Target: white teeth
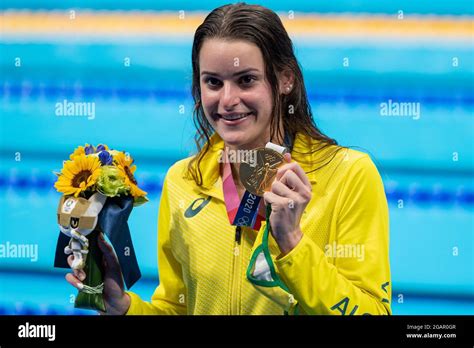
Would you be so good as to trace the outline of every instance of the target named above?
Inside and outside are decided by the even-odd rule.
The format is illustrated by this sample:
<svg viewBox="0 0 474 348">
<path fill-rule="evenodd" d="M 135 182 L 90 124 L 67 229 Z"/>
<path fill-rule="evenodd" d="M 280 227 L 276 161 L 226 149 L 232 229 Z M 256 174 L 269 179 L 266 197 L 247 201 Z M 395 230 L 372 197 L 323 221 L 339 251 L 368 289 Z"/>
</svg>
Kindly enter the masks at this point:
<svg viewBox="0 0 474 348">
<path fill-rule="evenodd" d="M 246 113 L 235 115 L 230 116 L 230 115 L 223 116 L 221 115 L 222 118 L 226 120 L 235 120 L 243 118 L 251 114 L 250 112 L 248 113 Z"/>
</svg>

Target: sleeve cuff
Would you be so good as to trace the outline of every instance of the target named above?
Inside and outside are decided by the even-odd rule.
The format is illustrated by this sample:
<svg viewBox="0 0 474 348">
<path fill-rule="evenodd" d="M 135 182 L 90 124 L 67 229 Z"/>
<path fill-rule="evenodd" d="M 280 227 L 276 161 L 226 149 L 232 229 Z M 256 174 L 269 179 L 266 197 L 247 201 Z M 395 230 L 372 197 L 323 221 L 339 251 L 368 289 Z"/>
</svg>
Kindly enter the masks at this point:
<svg viewBox="0 0 474 348">
<path fill-rule="evenodd" d="M 282 265 L 288 262 L 293 258 L 294 258 L 295 254 L 298 254 L 300 250 L 304 247 L 304 245 L 308 243 L 308 237 L 304 234 L 303 233 L 302 237 L 296 246 L 287 254 L 281 257 L 277 257 L 275 261 L 276 266 Z"/>
<path fill-rule="evenodd" d="M 130 297 L 130 306 L 128 310 L 125 314 L 126 315 L 136 315 L 140 314 L 139 305 L 139 303 L 143 302 L 141 298 L 136 294 L 130 291 L 126 291 L 126 292 Z"/>
<path fill-rule="evenodd" d="M 314 241 L 304 234 L 303 236 L 294 249 L 293 249 L 287 254 L 280 258 L 278 258 L 274 261 L 276 268 L 278 274 L 282 275 L 282 277 L 286 279 L 286 276 L 292 274 L 292 268 L 301 268 L 301 265 L 306 265 L 308 261 L 308 256 L 312 254 L 317 253 L 316 259 L 320 260 L 319 259 L 324 256 L 323 251 L 316 245 Z"/>
</svg>

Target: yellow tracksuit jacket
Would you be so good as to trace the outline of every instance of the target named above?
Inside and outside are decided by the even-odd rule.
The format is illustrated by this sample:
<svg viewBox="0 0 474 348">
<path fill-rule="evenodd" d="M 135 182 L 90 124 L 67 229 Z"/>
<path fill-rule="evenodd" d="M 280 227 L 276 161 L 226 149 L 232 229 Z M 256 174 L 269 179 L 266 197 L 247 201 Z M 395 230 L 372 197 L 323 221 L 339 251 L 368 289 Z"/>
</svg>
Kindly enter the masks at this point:
<svg viewBox="0 0 474 348">
<path fill-rule="evenodd" d="M 302 217 L 301 226 L 303 237 L 294 249 L 283 257 L 279 257 L 279 249 L 273 238 L 269 237 L 269 245 L 276 272 L 298 304 L 300 314 L 348 315 L 377 314 L 390 314 L 391 287 L 389 261 L 389 223 L 387 203 L 381 178 L 369 155 L 350 149 L 341 149 L 327 165 L 307 175 L 313 187 L 313 196 Z M 126 315 L 145 314 L 261 314 L 280 315 L 284 313 L 282 306 L 264 294 L 246 278 L 246 272 L 252 252 L 265 229 L 264 222 L 258 232 L 248 227 L 242 227 L 240 238 L 236 234 L 236 227 L 229 223 L 223 196 L 219 158 L 225 142 L 215 133 L 211 139 L 211 148 L 202 161 L 203 186 L 199 187 L 185 175 L 189 158 L 179 161 L 170 168 L 165 179 L 160 204 L 158 223 L 158 260 L 160 283 L 149 302 L 145 302 L 136 294 L 129 291 L 132 303 Z M 292 152 L 292 159 L 300 164 L 307 173 L 311 169 L 306 163 L 317 163 L 335 147 L 327 148 L 312 154 L 299 154 L 319 145 L 316 141 L 297 133 Z"/>
</svg>

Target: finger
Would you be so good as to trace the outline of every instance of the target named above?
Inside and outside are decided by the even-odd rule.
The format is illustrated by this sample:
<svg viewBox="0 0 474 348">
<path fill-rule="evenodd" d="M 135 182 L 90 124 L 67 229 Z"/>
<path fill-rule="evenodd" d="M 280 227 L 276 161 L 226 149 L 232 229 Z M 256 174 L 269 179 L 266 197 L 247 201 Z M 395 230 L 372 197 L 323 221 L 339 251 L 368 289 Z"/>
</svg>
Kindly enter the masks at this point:
<svg viewBox="0 0 474 348">
<path fill-rule="evenodd" d="M 69 267 L 72 267 L 73 259 L 74 261 L 74 256 L 71 254 L 72 255 L 68 256 L 67 260 Z"/>
<path fill-rule="evenodd" d="M 283 155 L 285 156 L 283 156 L 286 161 L 286 162 L 291 163 L 291 154 L 288 152 Z"/>
<path fill-rule="evenodd" d="M 86 274 L 85 271 L 81 270 L 78 270 L 74 269 L 73 271 L 75 276 L 82 281 L 86 278 Z M 68 256 L 67 260 L 69 267 L 72 267 L 72 264 L 74 260 L 74 256 L 73 255 L 69 255 L 71 256 Z"/>
<path fill-rule="evenodd" d="M 277 181 L 278 180 L 289 170 L 293 171 L 308 188 L 311 189 L 311 185 L 309 180 L 306 174 L 299 164 L 295 162 L 291 162 L 283 165 L 279 168 L 278 169 L 276 177 Z"/>
<path fill-rule="evenodd" d="M 280 178 L 279 182 L 283 184 L 288 187 L 291 191 L 300 193 L 308 191 L 308 189 L 294 171 L 289 170 Z"/>
<path fill-rule="evenodd" d="M 287 201 L 287 199 L 279 196 L 272 192 L 269 191 L 265 192 L 263 196 L 266 205 L 271 204 L 272 206 L 272 211 L 274 211 L 276 207 L 283 203 Z"/>
<path fill-rule="evenodd" d="M 104 236 L 103 233 L 99 233 L 98 238 L 98 243 L 99 247 L 103 253 L 106 258 L 106 259 L 110 259 L 111 254 L 115 254 L 114 253 L 112 246 L 106 241 Z"/>
<path fill-rule="evenodd" d="M 281 197 L 291 198 L 295 198 L 295 192 L 290 189 L 287 185 L 280 181 L 274 181 L 272 184 L 271 188 L 271 192 L 272 192 Z"/>
<path fill-rule="evenodd" d="M 280 180 L 283 175 L 288 171 L 293 171 L 308 188 L 312 188 L 309 180 L 306 174 L 299 164 L 295 162 L 292 162 L 290 163 L 285 164 L 278 169 L 276 177 L 277 180 Z"/>
<path fill-rule="evenodd" d="M 98 239 L 98 243 L 99 247 L 103 253 L 106 265 L 111 270 L 115 270 L 119 269 L 119 266 L 117 257 L 112 247 L 105 239 L 102 233 L 100 233 Z"/>
<path fill-rule="evenodd" d="M 71 273 L 67 273 L 69 274 L 66 274 L 65 278 L 68 282 L 69 283 L 73 286 L 79 290 L 82 290 L 83 288 L 84 287 L 82 282 L 76 277 Z"/>
<path fill-rule="evenodd" d="M 98 239 L 98 243 L 103 253 L 103 261 L 104 267 L 106 271 L 106 277 L 110 277 L 112 279 L 123 289 L 124 286 L 123 281 L 121 267 L 119 263 L 118 259 L 112 247 L 105 239 L 102 233 L 100 233 Z"/>
<path fill-rule="evenodd" d="M 74 270 L 74 274 L 78 279 L 82 281 L 86 278 L 86 274 L 85 271 L 81 270 Z"/>
</svg>

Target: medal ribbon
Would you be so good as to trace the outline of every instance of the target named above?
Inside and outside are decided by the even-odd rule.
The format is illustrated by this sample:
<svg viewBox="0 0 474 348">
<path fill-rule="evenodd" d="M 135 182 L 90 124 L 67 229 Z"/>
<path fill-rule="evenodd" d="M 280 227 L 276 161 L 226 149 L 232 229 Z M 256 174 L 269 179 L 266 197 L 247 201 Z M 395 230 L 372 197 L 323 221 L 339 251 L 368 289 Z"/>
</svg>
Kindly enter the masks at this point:
<svg viewBox="0 0 474 348">
<path fill-rule="evenodd" d="M 259 205 L 262 197 L 252 194 L 246 190 L 240 202 L 235 183 L 232 176 L 232 169 L 228 158 L 227 147 L 224 151 L 223 186 L 224 199 L 230 224 L 232 225 L 243 226 L 249 226 L 256 230 L 260 229 L 261 224 L 266 218 L 264 214 L 259 213 Z M 284 147 L 279 146 L 268 142 L 266 146 L 282 154 L 284 153 Z M 287 133 L 285 135 L 285 144 L 288 148 L 292 148 L 291 144 L 292 142 Z"/>
<path fill-rule="evenodd" d="M 237 226 L 248 226 L 256 230 L 260 229 L 261 222 L 265 220 L 265 216 L 258 213 L 261 197 L 253 194 L 246 190 L 240 202 L 235 183 L 232 176 L 231 166 L 229 162 L 226 149 L 224 155 L 223 182 L 223 187 L 224 199 L 230 224 Z"/>
</svg>

